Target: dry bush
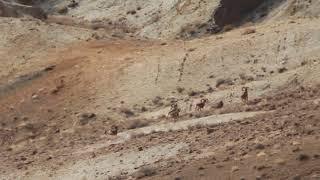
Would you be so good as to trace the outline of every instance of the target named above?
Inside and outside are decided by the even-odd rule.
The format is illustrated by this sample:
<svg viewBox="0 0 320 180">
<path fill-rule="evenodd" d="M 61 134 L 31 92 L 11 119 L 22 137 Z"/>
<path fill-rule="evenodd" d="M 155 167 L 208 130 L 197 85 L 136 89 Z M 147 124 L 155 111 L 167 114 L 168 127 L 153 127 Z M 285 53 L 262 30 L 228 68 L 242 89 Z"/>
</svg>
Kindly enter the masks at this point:
<svg viewBox="0 0 320 180">
<path fill-rule="evenodd" d="M 90 25 L 91 29 L 95 30 L 102 29 L 106 29 L 106 25 L 104 23 L 100 22 L 95 22 Z"/>
<path fill-rule="evenodd" d="M 244 81 L 254 81 L 254 77 L 249 75 L 244 74 L 246 73 L 242 73 L 240 74 L 239 75 L 240 79 Z"/>
<path fill-rule="evenodd" d="M 131 10 L 127 11 L 127 14 L 135 15 L 137 13 L 136 10 Z"/>
<path fill-rule="evenodd" d="M 14 140 L 14 133 L 11 131 L 0 129 L 0 144 L 1 146 L 6 145 L 12 144 L 12 143 Z"/>
<path fill-rule="evenodd" d="M 127 108 L 122 108 L 121 107 L 120 112 L 126 116 L 127 118 L 130 117 L 134 116 L 135 114 L 133 111 Z"/>
<path fill-rule="evenodd" d="M 160 96 L 156 96 L 152 101 L 153 104 L 155 105 L 162 106 L 163 105 L 162 98 Z"/>
<path fill-rule="evenodd" d="M 208 93 L 213 93 L 214 91 L 214 89 L 213 88 L 209 86 L 207 90 Z"/>
<path fill-rule="evenodd" d="M 141 112 L 147 112 L 148 110 L 149 109 L 144 106 L 141 107 Z"/>
<path fill-rule="evenodd" d="M 178 93 L 182 93 L 185 89 L 186 88 L 180 87 L 178 86 L 176 89 Z"/>
<path fill-rule="evenodd" d="M 278 73 L 283 73 L 289 70 L 285 67 L 282 67 L 278 69 Z"/>
<path fill-rule="evenodd" d="M 242 35 L 246 35 L 256 33 L 256 29 L 254 28 L 249 28 L 245 30 L 244 30 L 242 34 Z"/>
<path fill-rule="evenodd" d="M 191 96 L 189 97 L 196 96 L 200 93 L 199 92 L 192 90 L 189 92 L 188 91 L 188 95 Z"/>
<path fill-rule="evenodd" d="M 232 78 L 228 78 L 224 79 L 225 78 L 221 78 L 216 81 L 216 86 L 217 88 L 221 86 L 222 85 L 234 85 L 234 82 L 230 79 Z"/>
<path fill-rule="evenodd" d="M 129 121 L 127 125 L 127 129 L 134 129 L 144 127 L 149 125 L 149 122 L 145 120 L 135 119 L 130 121 Z"/>
</svg>

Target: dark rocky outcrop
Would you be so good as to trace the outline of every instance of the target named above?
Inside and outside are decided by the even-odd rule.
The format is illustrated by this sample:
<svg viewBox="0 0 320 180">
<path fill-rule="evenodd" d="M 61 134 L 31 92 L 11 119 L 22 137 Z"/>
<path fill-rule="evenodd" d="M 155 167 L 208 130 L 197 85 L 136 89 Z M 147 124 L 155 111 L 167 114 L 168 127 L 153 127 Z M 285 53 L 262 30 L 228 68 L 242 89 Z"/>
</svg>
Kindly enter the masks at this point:
<svg viewBox="0 0 320 180">
<path fill-rule="evenodd" d="M 261 4 L 267 0 L 236 0 L 238 1 L 230 0 L 221 0 L 220 5 L 216 10 L 214 13 L 214 20 L 215 24 L 221 27 L 223 27 L 227 25 L 232 24 L 239 22 L 240 22 L 240 20 L 251 12 Z"/>
<path fill-rule="evenodd" d="M 47 14 L 39 7 L 30 6 L 17 3 L 9 2 L 1 0 L 0 1 L 0 16 L 5 17 L 16 17 L 31 16 L 38 19 L 45 19 L 47 18 Z"/>
</svg>

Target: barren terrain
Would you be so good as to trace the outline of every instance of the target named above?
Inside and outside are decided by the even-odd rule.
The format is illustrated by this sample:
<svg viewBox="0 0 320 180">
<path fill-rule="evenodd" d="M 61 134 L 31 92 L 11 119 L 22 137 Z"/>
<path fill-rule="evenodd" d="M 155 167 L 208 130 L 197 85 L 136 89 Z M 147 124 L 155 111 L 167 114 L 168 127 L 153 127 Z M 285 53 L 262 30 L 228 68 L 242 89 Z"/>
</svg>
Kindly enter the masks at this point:
<svg viewBox="0 0 320 180">
<path fill-rule="evenodd" d="M 27 13 L 25 17 L 0 17 L 0 148 L 0 179 L 177 179 L 292 179 L 315 180 L 320 179 L 320 28 L 320 5 L 318 1 L 302 1 L 298 0 L 266 1 L 256 5 L 249 0 L 238 10 L 228 1 L 156 1 L 122 0 L 75 1 L 79 4 L 72 4 L 68 1 L 49 1 L 16 2 L 43 8 L 49 14 L 47 19 L 36 19 Z M 175 101 L 181 111 L 178 118 L 167 117 L 171 106 Z M 209 100 L 201 111 L 196 111 L 196 105 L 203 97 Z M 248 87 L 249 101 L 244 103 L 241 99 L 243 87 Z M 114 134 L 109 131 L 116 126 L 119 131 Z"/>
</svg>

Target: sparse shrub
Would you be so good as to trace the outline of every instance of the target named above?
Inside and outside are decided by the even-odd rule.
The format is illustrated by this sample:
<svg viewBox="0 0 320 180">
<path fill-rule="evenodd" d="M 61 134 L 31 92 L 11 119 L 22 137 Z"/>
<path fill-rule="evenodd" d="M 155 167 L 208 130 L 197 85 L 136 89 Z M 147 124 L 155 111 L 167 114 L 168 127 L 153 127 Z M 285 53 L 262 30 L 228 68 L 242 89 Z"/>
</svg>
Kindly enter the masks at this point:
<svg viewBox="0 0 320 180">
<path fill-rule="evenodd" d="M 93 33 L 91 37 L 96 40 L 99 40 L 103 38 L 97 33 Z"/>
<path fill-rule="evenodd" d="M 215 78 L 215 75 L 211 75 L 207 78 L 211 79 Z"/>
<path fill-rule="evenodd" d="M 182 87 L 177 87 L 176 89 L 178 93 L 182 93 L 185 89 Z"/>
<path fill-rule="evenodd" d="M 136 10 L 131 10 L 126 13 L 128 14 L 135 15 L 137 13 Z"/>
<path fill-rule="evenodd" d="M 221 78 L 216 81 L 216 86 L 217 88 L 221 86 L 222 85 L 233 85 L 234 84 L 232 80 L 229 78 L 223 79 Z"/>
<path fill-rule="evenodd" d="M 256 29 L 252 28 L 247 28 L 249 29 L 244 30 L 242 34 L 242 35 L 246 35 L 256 33 Z"/>
<path fill-rule="evenodd" d="M 142 108 L 141 106 L 141 112 L 145 112 L 149 110 L 147 108 L 143 106 Z"/>
<path fill-rule="evenodd" d="M 131 117 L 135 115 L 135 113 L 131 110 L 127 108 L 123 108 L 119 111 L 127 117 Z"/>
<path fill-rule="evenodd" d="M 129 121 L 127 125 L 127 129 L 134 129 L 144 127 L 150 124 L 148 123 L 150 122 L 148 122 L 144 120 L 137 119 Z"/>
<path fill-rule="evenodd" d="M 210 86 L 209 88 L 208 86 L 207 92 L 210 93 L 214 92 L 214 89 Z"/>
<path fill-rule="evenodd" d="M 159 105 L 164 104 L 160 101 L 162 101 L 162 98 L 160 96 L 156 96 L 152 101 L 153 104 L 155 105 Z"/>
<path fill-rule="evenodd" d="M 159 116 L 159 119 L 165 119 L 166 117 L 167 116 L 163 114 Z"/>
<path fill-rule="evenodd" d="M 305 60 L 304 59 L 301 63 L 301 66 L 304 66 L 308 64 L 309 63 Z"/>
<path fill-rule="evenodd" d="M 189 92 L 188 91 L 188 95 L 191 96 L 195 96 L 199 94 L 200 93 L 192 90 Z"/>
<path fill-rule="evenodd" d="M 278 73 L 283 73 L 287 71 L 288 69 L 286 67 L 282 67 L 278 69 Z"/>
<path fill-rule="evenodd" d="M 96 114 L 92 113 L 83 113 L 79 115 L 79 124 L 81 125 L 85 125 L 89 123 L 90 121 L 95 119 L 96 118 Z"/>
<path fill-rule="evenodd" d="M 254 81 L 254 77 L 252 76 L 247 75 L 244 73 L 240 73 L 242 74 L 239 74 L 240 79 L 244 81 Z"/>
</svg>

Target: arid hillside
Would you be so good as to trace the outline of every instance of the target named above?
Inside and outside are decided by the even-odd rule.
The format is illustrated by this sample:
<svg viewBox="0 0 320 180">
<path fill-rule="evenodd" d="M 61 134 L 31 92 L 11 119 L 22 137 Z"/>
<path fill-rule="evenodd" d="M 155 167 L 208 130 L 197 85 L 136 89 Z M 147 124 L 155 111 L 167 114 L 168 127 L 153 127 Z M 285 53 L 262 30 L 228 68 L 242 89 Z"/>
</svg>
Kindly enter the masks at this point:
<svg viewBox="0 0 320 180">
<path fill-rule="evenodd" d="M 0 11 L 0 26 L 0 150 L 0 179 L 176 179 L 235 179 L 297 179 L 315 180 L 320 178 L 320 120 L 320 25 L 320 3 L 314 0 L 306 1 L 299 0 L 263 1 L 242 0 L 236 3 L 230 0 L 212 1 L 200 0 L 144 1 L 140 0 L 54 1 L 9 1 L 2 1 L 10 5 L 11 11 Z M 35 17 L 24 11 L 19 11 L 21 7 L 42 9 L 47 19 Z"/>
</svg>

